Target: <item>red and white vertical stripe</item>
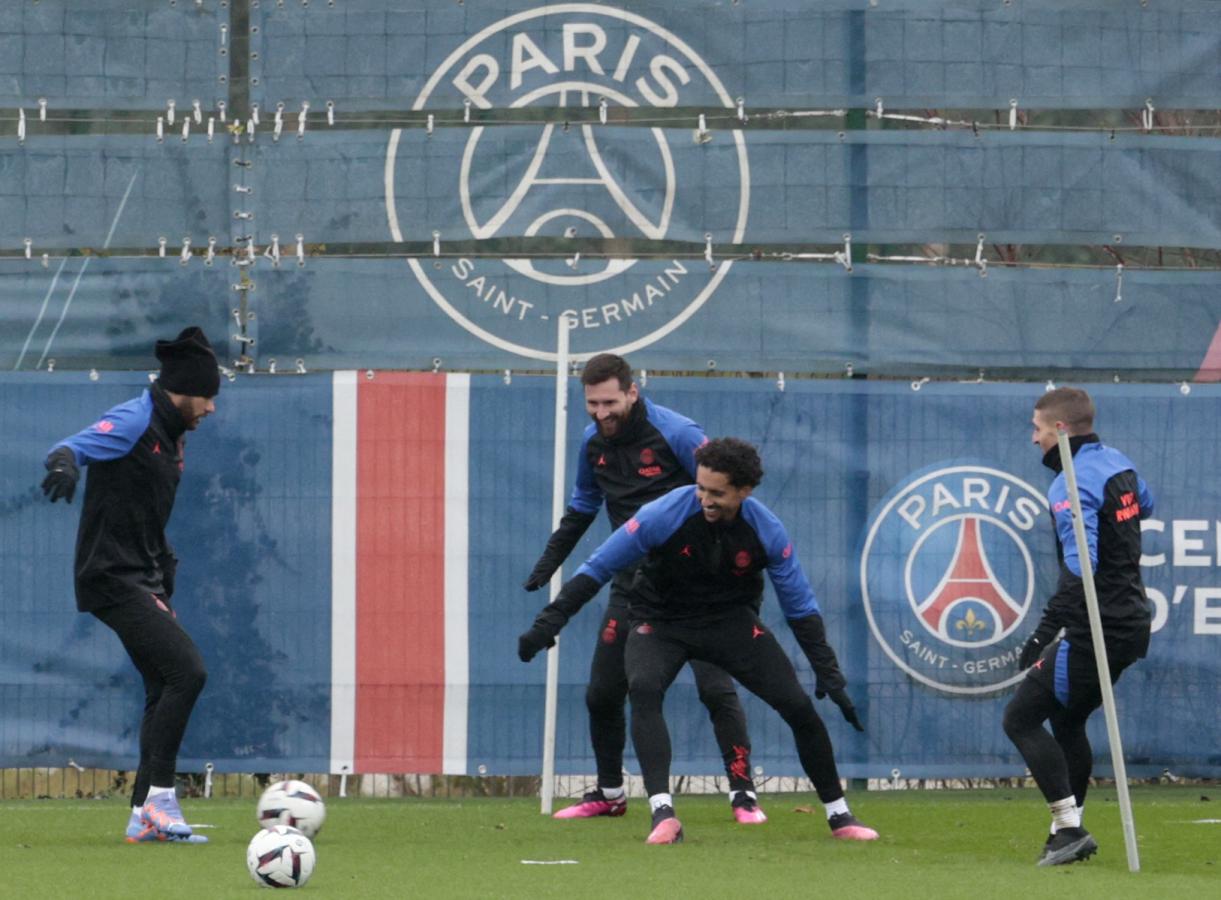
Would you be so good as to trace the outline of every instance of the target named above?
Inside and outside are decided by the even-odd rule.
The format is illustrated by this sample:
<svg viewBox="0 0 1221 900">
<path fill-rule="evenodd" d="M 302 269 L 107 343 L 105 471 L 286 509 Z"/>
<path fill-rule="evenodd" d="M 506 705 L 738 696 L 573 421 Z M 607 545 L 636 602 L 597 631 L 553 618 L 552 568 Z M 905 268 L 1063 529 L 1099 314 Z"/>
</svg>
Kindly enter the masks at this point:
<svg viewBox="0 0 1221 900">
<path fill-rule="evenodd" d="M 336 372 L 333 381 L 334 430 L 332 524 L 332 686 L 331 771 L 337 772 L 423 772 L 466 773 L 469 669 L 467 623 L 469 376 L 378 372 L 371 379 L 353 372 Z"/>
</svg>

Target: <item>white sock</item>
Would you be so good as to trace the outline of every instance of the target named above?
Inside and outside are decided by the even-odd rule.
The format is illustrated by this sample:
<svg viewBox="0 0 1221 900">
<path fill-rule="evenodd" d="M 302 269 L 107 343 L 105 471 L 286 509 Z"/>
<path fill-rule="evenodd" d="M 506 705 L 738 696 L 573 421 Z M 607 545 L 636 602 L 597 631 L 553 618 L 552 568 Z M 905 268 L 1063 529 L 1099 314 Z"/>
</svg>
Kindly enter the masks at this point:
<svg viewBox="0 0 1221 900">
<path fill-rule="evenodd" d="M 658 793 L 660 794 L 651 795 L 649 799 L 651 811 L 655 812 L 661 806 L 673 806 L 672 794 L 668 793 Z"/>
<path fill-rule="evenodd" d="M 755 791 L 745 791 L 738 790 L 729 792 L 729 799 L 731 803 L 740 795 L 744 794 L 751 799 L 757 801 L 757 795 Z"/>
<path fill-rule="evenodd" d="M 1081 827 L 1083 827 L 1083 823 L 1084 805 L 1077 807 L 1078 817 L 1081 823 Z M 1056 832 L 1057 828 L 1054 818 L 1050 827 L 1050 832 L 1053 836 Z"/>
<path fill-rule="evenodd" d="M 1066 828 L 1079 828 L 1081 823 L 1081 816 L 1076 805 L 1075 798 L 1071 796 L 1048 804 L 1053 816 L 1053 825 L 1055 830 Z"/>
<path fill-rule="evenodd" d="M 141 814 L 143 807 L 141 806 L 132 806 L 132 814 L 137 816 Z"/>
<path fill-rule="evenodd" d="M 624 789 L 622 786 L 614 788 L 603 787 L 599 786 L 600 791 L 606 799 L 611 800 L 622 798 L 624 795 Z"/>
<path fill-rule="evenodd" d="M 828 820 L 836 815 L 849 813 L 849 808 L 846 802 L 846 798 L 842 797 L 834 801 L 824 804 Z"/>
<path fill-rule="evenodd" d="M 172 795 L 175 791 L 175 787 L 168 787 L 150 786 L 148 792 L 146 800 L 167 793 Z"/>
</svg>

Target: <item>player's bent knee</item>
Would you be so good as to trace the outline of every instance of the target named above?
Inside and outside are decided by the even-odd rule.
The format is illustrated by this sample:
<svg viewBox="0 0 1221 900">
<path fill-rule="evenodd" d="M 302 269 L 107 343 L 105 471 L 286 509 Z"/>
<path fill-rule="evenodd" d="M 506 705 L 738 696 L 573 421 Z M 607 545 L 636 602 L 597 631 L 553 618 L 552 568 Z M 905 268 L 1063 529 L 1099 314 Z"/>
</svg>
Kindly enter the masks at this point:
<svg viewBox="0 0 1221 900">
<path fill-rule="evenodd" d="M 626 690 L 598 685 L 592 683 L 586 688 L 585 699 L 586 707 L 591 713 L 608 714 L 617 713 L 621 715 L 627 696 Z"/>
<path fill-rule="evenodd" d="M 664 693 L 659 686 L 633 686 L 629 689 L 629 698 L 634 711 L 660 711 L 663 705 Z"/>
<path fill-rule="evenodd" d="M 178 683 L 178 689 L 184 693 L 196 696 L 202 691 L 207 681 L 208 675 L 206 668 L 202 665 L 187 668 L 181 673 Z"/>
<path fill-rule="evenodd" d="M 736 692 L 730 684 L 726 690 L 719 687 L 712 689 L 702 689 L 698 691 L 699 700 L 711 713 L 727 707 L 736 709 L 740 704 Z"/>
<path fill-rule="evenodd" d="M 1002 721 L 1003 730 L 1011 740 L 1016 740 L 1027 732 L 1033 727 L 1038 727 L 1039 723 L 1024 711 L 1019 703 L 1012 700 L 1005 709 Z"/>
</svg>

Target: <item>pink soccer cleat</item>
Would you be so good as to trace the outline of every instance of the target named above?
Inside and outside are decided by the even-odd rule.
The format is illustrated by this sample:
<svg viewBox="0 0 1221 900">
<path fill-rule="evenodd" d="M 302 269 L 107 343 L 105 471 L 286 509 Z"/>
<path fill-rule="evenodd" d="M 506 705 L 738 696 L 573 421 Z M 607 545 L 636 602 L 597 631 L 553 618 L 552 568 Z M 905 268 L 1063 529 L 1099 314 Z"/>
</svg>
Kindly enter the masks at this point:
<svg viewBox="0 0 1221 900">
<path fill-rule="evenodd" d="M 834 838 L 845 840 L 869 841 L 876 840 L 879 836 L 875 830 L 858 821 L 850 812 L 837 814 L 829 818 L 828 823 Z"/>
<path fill-rule="evenodd" d="M 681 823 L 677 818 L 672 807 L 668 805 L 662 805 L 652 813 L 652 829 L 645 844 L 673 844 L 682 842 L 684 836 Z"/>
<path fill-rule="evenodd" d="M 568 807 L 553 814 L 553 818 L 564 819 L 585 818 L 603 816 L 616 817 L 625 815 L 626 809 L 626 795 L 613 799 L 607 799 L 600 788 L 584 794 L 581 802 Z"/>
<path fill-rule="evenodd" d="M 767 817 L 758 805 L 757 800 L 744 793 L 739 793 L 732 802 L 733 813 L 736 821 L 740 824 L 761 824 L 767 821 Z"/>
</svg>

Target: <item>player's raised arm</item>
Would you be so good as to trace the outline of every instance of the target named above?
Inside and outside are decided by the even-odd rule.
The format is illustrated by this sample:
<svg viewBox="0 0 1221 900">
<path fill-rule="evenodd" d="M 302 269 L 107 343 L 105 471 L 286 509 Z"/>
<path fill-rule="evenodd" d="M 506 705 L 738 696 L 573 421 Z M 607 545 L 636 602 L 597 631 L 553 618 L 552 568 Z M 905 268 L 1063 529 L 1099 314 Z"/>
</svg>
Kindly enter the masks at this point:
<svg viewBox="0 0 1221 900">
<path fill-rule="evenodd" d="M 148 426 L 152 410 L 150 395 L 146 395 L 113 407 L 91 426 L 57 443 L 49 452 L 44 462 L 48 473 L 40 486 L 52 503 L 61 498 L 71 503 L 80 474 L 79 466 L 94 462 L 120 458 L 127 455 Z"/>
<path fill-rule="evenodd" d="M 519 637 L 518 656 L 524 662 L 528 662 L 542 650 L 555 645 L 555 638 L 567 622 L 618 572 L 630 566 L 669 536 L 680 521 L 681 512 L 690 502 L 692 487 L 678 489 L 640 509 L 638 513 L 611 534 L 562 587 L 555 600 L 540 611 L 531 627 Z"/>
</svg>

